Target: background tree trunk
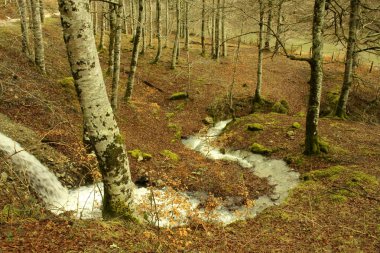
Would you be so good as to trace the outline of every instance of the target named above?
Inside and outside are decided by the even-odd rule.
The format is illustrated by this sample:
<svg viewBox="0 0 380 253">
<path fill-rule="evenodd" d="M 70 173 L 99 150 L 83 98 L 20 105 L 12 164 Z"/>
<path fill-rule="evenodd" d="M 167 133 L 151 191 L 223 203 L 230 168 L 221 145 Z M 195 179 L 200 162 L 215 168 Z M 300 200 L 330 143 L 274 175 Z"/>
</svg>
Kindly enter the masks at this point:
<svg viewBox="0 0 380 253">
<path fill-rule="evenodd" d="M 38 0 L 40 8 L 40 13 L 41 23 L 43 24 L 45 20 L 45 11 L 44 4 L 44 0 Z"/>
<path fill-rule="evenodd" d="M 217 0 L 216 7 L 215 25 L 215 52 L 213 58 L 218 61 L 219 61 L 220 55 L 220 0 Z"/>
<path fill-rule="evenodd" d="M 120 68 L 121 46 L 121 40 L 122 24 L 123 4 L 123 0 L 119 0 L 119 5 L 115 7 L 116 16 L 115 29 L 114 55 L 114 63 L 112 83 L 112 88 L 111 105 L 115 113 L 117 111 L 118 105 L 118 94 L 119 86 Z"/>
<path fill-rule="evenodd" d="M 109 23 L 110 27 L 109 40 L 108 54 L 109 54 L 108 62 L 108 66 L 107 75 L 113 75 L 114 61 L 114 48 L 115 44 L 116 24 L 116 9 L 115 11 L 116 6 L 114 4 L 110 3 L 109 4 Z"/>
<path fill-rule="evenodd" d="M 312 35 L 313 35 L 312 46 L 312 57 L 309 62 L 311 67 L 311 74 L 309 98 L 308 105 L 308 109 L 306 119 L 305 149 L 304 153 L 308 155 L 317 154 L 320 152 L 319 138 L 318 133 L 318 126 L 320 107 L 320 102 L 323 78 L 323 29 L 325 9 L 325 4 L 326 0 L 315 0 L 314 11 Z"/>
<path fill-rule="evenodd" d="M 204 56 L 205 56 L 206 52 L 205 39 L 205 27 L 206 17 L 205 13 L 206 11 L 205 0 L 202 0 L 202 12 L 201 29 L 201 39 L 202 51 L 201 55 Z"/>
<path fill-rule="evenodd" d="M 31 0 L 32 17 L 33 23 L 34 46 L 35 56 L 35 62 L 38 68 L 41 72 L 45 74 L 46 73 L 44 57 L 44 48 L 42 31 L 42 27 L 40 13 L 40 9 L 39 0 Z"/>
<path fill-rule="evenodd" d="M 177 28 L 176 35 L 173 48 L 172 57 L 171 68 L 174 70 L 177 64 L 177 60 L 179 48 L 179 44 L 180 28 L 180 0 L 177 0 L 176 5 L 176 12 L 177 24 Z"/>
<path fill-rule="evenodd" d="M 127 217 L 131 215 L 132 208 L 132 198 L 134 186 L 131 180 L 129 165 L 124 143 L 122 139 L 110 104 L 108 99 L 96 48 L 95 40 L 92 29 L 91 18 L 88 6 L 88 0 L 58 0 L 61 17 L 61 22 L 63 29 L 63 35 L 66 46 L 71 69 L 80 103 L 83 114 L 84 126 L 93 148 L 96 154 L 100 170 L 103 177 L 104 188 L 103 205 L 102 211 L 104 217 Z"/>
<path fill-rule="evenodd" d="M 273 8 L 273 0 L 268 0 L 268 12 L 267 23 L 266 32 L 265 43 L 264 50 L 270 51 L 270 47 L 271 29 L 272 20 Z"/>
<path fill-rule="evenodd" d="M 32 54 L 31 51 L 29 44 L 28 24 L 27 23 L 27 10 L 25 0 L 19 0 L 17 1 L 19 10 L 20 17 L 20 21 L 22 36 L 22 52 L 25 53 L 28 58 L 30 58 Z"/>
<path fill-rule="evenodd" d="M 258 56 L 257 77 L 257 84 L 254 97 L 254 102 L 261 103 L 262 101 L 261 89 L 262 87 L 262 77 L 263 47 L 263 32 L 264 12 L 264 5 L 263 0 L 260 0 L 259 3 L 260 7 L 259 8 L 260 15 L 259 13 L 259 31 L 258 52 Z"/>
<path fill-rule="evenodd" d="M 167 48 L 168 46 L 168 42 L 170 34 L 169 31 L 170 30 L 169 25 L 169 4 L 170 4 L 169 0 L 166 0 L 166 28 L 165 30 L 166 34 L 165 39 L 165 43 L 164 47 Z"/>
<path fill-rule="evenodd" d="M 189 41 L 190 37 L 189 32 L 189 5 L 188 1 L 185 1 L 184 11 L 185 13 L 184 22 L 185 20 L 184 24 L 185 42 L 184 48 L 185 50 L 189 50 Z"/>
<path fill-rule="evenodd" d="M 225 4 L 225 0 L 222 0 L 222 13 L 221 22 L 222 40 L 222 56 L 225 57 L 227 56 L 228 52 L 228 48 L 226 40 L 227 36 L 226 35 L 226 28 L 225 21 L 226 23 Z"/>
<path fill-rule="evenodd" d="M 135 75 L 137 67 L 139 52 L 139 48 L 142 30 L 144 17 L 144 0 L 139 0 L 138 3 L 138 19 L 135 36 L 133 44 L 132 56 L 131 61 L 130 68 L 130 72 L 128 78 L 126 92 L 124 97 L 126 102 L 127 102 L 131 99 L 134 83 Z"/>
<path fill-rule="evenodd" d="M 149 39 L 148 43 L 149 47 L 152 47 L 153 46 L 152 42 L 153 44 L 153 15 L 152 0 L 148 0 L 149 14 Z"/>
<path fill-rule="evenodd" d="M 160 0 L 156 0 L 156 17 L 157 35 L 157 42 L 158 40 L 157 47 L 157 53 L 153 63 L 157 63 L 160 59 L 162 50 L 162 46 L 161 29 L 161 5 Z"/>
<path fill-rule="evenodd" d="M 336 116 L 341 117 L 346 117 L 346 111 L 347 103 L 352 82 L 353 70 L 354 53 L 356 45 L 356 40 L 357 26 L 359 10 L 359 0 L 350 0 L 350 12 L 349 31 L 349 35 L 347 45 L 347 49 L 345 65 L 344 79 L 336 111 Z"/>
<path fill-rule="evenodd" d="M 99 41 L 98 50 L 103 50 L 104 48 L 104 42 L 105 26 L 105 22 L 104 18 L 105 12 L 105 3 L 101 3 L 101 13 L 99 23 L 100 21 L 100 37 Z"/>
<path fill-rule="evenodd" d="M 276 37 L 277 35 L 274 51 L 275 55 L 276 54 L 279 52 L 281 36 L 282 32 L 282 5 L 284 2 L 284 0 L 279 0 L 278 4 L 277 15 L 277 19 L 276 24 L 277 22 L 276 31 Z"/>
</svg>

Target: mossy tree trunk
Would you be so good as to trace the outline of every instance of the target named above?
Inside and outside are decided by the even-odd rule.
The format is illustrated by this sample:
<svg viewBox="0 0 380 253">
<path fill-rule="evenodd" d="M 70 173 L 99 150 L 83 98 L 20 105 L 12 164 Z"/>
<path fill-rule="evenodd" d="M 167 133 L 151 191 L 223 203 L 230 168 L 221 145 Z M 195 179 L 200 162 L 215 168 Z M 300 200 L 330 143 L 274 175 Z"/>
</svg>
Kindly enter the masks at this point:
<svg viewBox="0 0 380 253">
<path fill-rule="evenodd" d="M 347 103 L 352 82 L 353 71 L 354 53 L 356 45 L 357 26 L 359 15 L 359 8 L 360 0 L 350 0 L 350 11 L 349 32 L 346 56 L 344 78 L 343 83 L 339 99 L 336 110 L 336 116 L 341 117 L 346 117 L 346 111 Z"/>
<path fill-rule="evenodd" d="M 115 28 L 115 32 L 114 53 L 114 63 L 112 79 L 112 88 L 111 105 L 115 113 L 117 111 L 118 103 L 119 78 L 120 76 L 120 68 L 121 46 L 121 42 L 122 22 L 123 4 L 123 0 L 119 0 L 119 5 L 115 6 L 116 17 Z"/>
<path fill-rule="evenodd" d="M 133 44 L 132 54 L 130 68 L 130 72 L 128 77 L 127 86 L 124 98 L 127 103 L 131 98 L 134 85 L 136 71 L 138 62 L 139 50 L 140 43 L 143 24 L 144 16 L 144 0 L 139 0 L 138 3 L 138 20 L 136 28 L 136 31 Z"/>
<path fill-rule="evenodd" d="M 88 0 L 58 0 L 64 40 L 66 46 L 72 74 L 79 99 L 83 115 L 84 125 L 91 144 L 96 154 L 104 184 L 103 217 L 128 217 L 131 213 L 133 209 L 132 204 L 132 198 L 134 185 L 131 179 L 129 165 L 124 143 L 123 142 L 110 104 L 108 99 L 98 56 L 92 28 L 91 19 L 90 8 Z"/>
<path fill-rule="evenodd" d="M 40 13 L 40 4 L 39 0 L 31 0 L 31 6 L 32 16 L 33 26 L 34 48 L 35 63 L 40 71 L 45 74 L 46 73 L 44 55 L 44 49 L 43 36 L 41 20 Z"/>
<path fill-rule="evenodd" d="M 204 56 L 205 56 L 206 52 L 205 39 L 205 31 L 206 13 L 206 9 L 205 0 L 202 0 L 202 8 L 201 29 L 201 42 L 202 50 L 201 55 Z"/>
<path fill-rule="evenodd" d="M 262 101 L 261 88 L 262 90 L 262 74 L 263 54 L 263 35 L 264 9 L 264 5 L 263 0 L 259 0 L 259 28 L 258 49 L 258 56 L 257 77 L 257 83 L 253 102 L 261 103 Z"/>
<path fill-rule="evenodd" d="M 41 23 L 43 24 L 45 21 L 45 13 L 44 0 L 38 0 L 40 8 L 40 13 Z"/>
<path fill-rule="evenodd" d="M 29 44 L 28 24 L 27 23 L 27 7 L 25 1 L 25 0 L 17 0 L 20 18 L 20 22 L 22 35 L 22 52 L 25 53 L 28 58 L 30 58 L 32 54 L 31 51 Z"/>
<path fill-rule="evenodd" d="M 273 10 L 273 0 L 268 0 L 268 12 L 267 23 L 266 30 L 265 43 L 264 50 L 269 51 L 270 51 L 270 47 L 271 31 L 272 20 Z"/>
<path fill-rule="evenodd" d="M 309 92 L 308 109 L 306 119 L 305 149 L 304 153 L 308 155 L 316 154 L 320 153 L 320 148 L 318 132 L 318 126 L 320 107 L 320 102 L 323 78 L 323 29 L 325 9 L 325 4 L 326 0 L 315 0 L 314 9 L 312 35 L 313 36 L 312 43 L 312 56 L 309 61 L 311 68 L 310 90 Z"/>
<path fill-rule="evenodd" d="M 157 47 L 157 53 L 155 58 L 153 61 L 153 63 L 157 63 L 160 59 L 162 50 L 162 45 L 161 28 L 161 0 L 156 0 L 156 19 L 157 37 L 157 42 L 158 40 Z"/>
<path fill-rule="evenodd" d="M 180 0 L 177 0 L 176 3 L 176 15 L 177 29 L 174 43 L 173 48 L 172 56 L 171 67 L 174 70 L 177 64 L 177 60 L 179 48 L 180 27 L 180 20 L 181 22 L 180 15 Z"/>
</svg>

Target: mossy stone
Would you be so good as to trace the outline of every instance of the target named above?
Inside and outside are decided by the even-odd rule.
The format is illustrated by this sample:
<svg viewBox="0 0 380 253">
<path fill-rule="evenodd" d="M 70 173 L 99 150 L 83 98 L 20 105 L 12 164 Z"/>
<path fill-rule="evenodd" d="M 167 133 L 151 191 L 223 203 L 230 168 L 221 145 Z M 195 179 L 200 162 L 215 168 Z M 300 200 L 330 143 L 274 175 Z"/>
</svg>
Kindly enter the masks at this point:
<svg viewBox="0 0 380 253">
<path fill-rule="evenodd" d="M 188 97 L 188 93 L 186 92 L 175 92 L 177 93 L 173 93 L 170 98 L 170 100 L 178 100 L 187 99 Z"/>
<path fill-rule="evenodd" d="M 149 160 L 152 158 L 152 155 L 148 153 L 146 153 L 142 151 L 139 149 L 136 149 L 132 150 L 128 151 L 128 152 L 132 157 L 137 159 L 138 161 Z"/>
<path fill-rule="evenodd" d="M 286 114 L 288 113 L 288 109 L 284 104 L 280 102 L 276 102 L 272 107 L 272 111 L 278 113 L 282 114 Z"/>
<path fill-rule="evenodd" d="M 180 160 L 180 156 L 177 154 L 169 150 L 164 150 L 160 152 L 160 154 L 171 160 L 176 162 Z"/>
<path fill-rule="evenodd" d="M 253 124 L 248 124 L 247 126 L 247 130 L 252 131 L 260 131 L 264 129 L 263 125 L 262 125 L 258 123 L 251 123 Z"/>
<path fill-rule="evenodd" d="M 301 125 L 299 122 L 295 122 L 292 124 L 292 128 L 296 129 L 300 129 Z"/>
<path fill-rule="evenodd" d="M 253 153 L 267 155 L 273 152 L 272 151 L 272 150 L 263 146 L 263 145 L 257 143 L 253 143 L 250 147 L 250 151 Z"/>
</svg>

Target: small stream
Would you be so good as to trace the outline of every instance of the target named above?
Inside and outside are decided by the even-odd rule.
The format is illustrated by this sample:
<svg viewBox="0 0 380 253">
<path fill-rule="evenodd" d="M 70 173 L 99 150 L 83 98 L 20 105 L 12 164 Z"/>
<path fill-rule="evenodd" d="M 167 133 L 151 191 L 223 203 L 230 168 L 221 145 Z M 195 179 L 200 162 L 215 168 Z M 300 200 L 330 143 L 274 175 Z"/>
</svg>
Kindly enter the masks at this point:
<svg viewBox="0 0 380 253">
<path fill-rule="evenodd" d="M 206 210 L 201 205 L 208 196 L 205 192 L 178 192 L 167 186 L 161 189 L 145 188 L 135 188 L 134 193 L 134 203 L 136 207 L 136 214 L 143 220 L 160 227 L 174 227 L 188 224 L 189 220 L 193 218 L 220 223 L 226 225 L 237 221 L 255 217 L 258 213 L 271 206 L 277 205 L 284 201 L 288 195 L 289 190 L 295 187 L 298 183 L 299 174 L 288 167 L 284 161 L 269 159 L 247 151 L 231 150 L 223 153 L 209 144 L 218 137 L 226 126 L 232 120 L 220 121 L 213 127 L 208 130 L 206 134 L 197 134 L 182 141 L 185 146 L 202 154 L 209 159 L 235 161 L 244 169 L 251 170 L 254 175 L 263 178 L 268 178 L 269 184 L 274 186 L 274 192 L 269 196 L 262 196 L 255 200 L 253 205 L 247 206 L 226 206 L 222 203 L 213 210 Z M 65 212 L 72 212 L 75 217 L 84 219 L 89 218 L 101 218 L 101 208 L 103 187 L 102 183 L 71 189 L 65 188 L 48 168 L 41 164 L 34 156 L 23 150 L 19 144 L 6 136 L 0 133 L 0 149 L 8 155 L 16 167 L 27 175 L 33 188 L 53 213 L 58 214 Z"/>
</svg>

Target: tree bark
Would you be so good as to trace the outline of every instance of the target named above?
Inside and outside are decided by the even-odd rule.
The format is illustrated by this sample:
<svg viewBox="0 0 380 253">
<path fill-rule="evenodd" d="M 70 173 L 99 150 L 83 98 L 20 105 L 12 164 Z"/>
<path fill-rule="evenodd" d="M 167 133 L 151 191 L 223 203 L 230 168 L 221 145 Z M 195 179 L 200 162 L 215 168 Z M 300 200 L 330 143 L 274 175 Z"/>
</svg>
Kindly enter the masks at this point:
<svg viewBox="0 0 380 253">
<path fill-rule="evenodd" d="M 180 28 L 180 0 L 177 0 L 176 5 L 176 12 L 177 24 L 177 28 L 176 35 L 173 48 L 172 57 L 171 68 L 174 70 L 177 64 L 177 60 L 179 48 L 179 44 Z"/>
<path fill-rule="evenodd" d="M 148 43 L 149 47 L 152 47 L 153 46 L 152 42 L 153 44 L 153 15 L 152 0 L 150 0 L 148 1 L 149 11 L 149 39 Z"/>
<path fill-rule="evenodd" d="M 98 25 L 98 12 L 97 3 L 95 0 L 92 5 L 94 7 L 92 8 L 93 14 L 93 31 L 94 35 L 97 35 Z"/>
<path fill-rule="evenodd" d="M 102 7 L 101 8 L 101 13 L 99 23 L 100 21 L 100 37 L 99 41 L 98 50 L 103 50 L 104 48 L 104 42 L 105 26 L 105 22 L 104 18 L 105 12 L 105 3 L 101 3 Z"/>
<path fill-rule="evenodd" d="M 160 1 L 162 0 L 156 0 L 156 17 L 157 35 L 157 42 L 158 40 L 157 47 L 157 53 L 155 58 L 153 61 L 153 63 L 157 63 L 160 59 L 162 50 L 162 46 L 161 29 L 161 5 Z"/>
<path fill-rule="evenodd" d="M 38 0 L 39 2 L 40 9 L 40 13 L 41 23 L 43 24 L 45 20 L 44 0 Z"/>
<path fill-rule="evenodd" d="M 164 48 L 167 48 L 168 46 L 168 42 L 170 34 L 169 31 L 170 30 L 169 27 L 169 0 L 166 0 L 166 28 L 165 30 L 166 34 L 165 39 L 165 43 Z"/>
<path fill-rule="evenodd" d="M 306 119 L 306 126 L 305 149 L 304 153 L 308 155 L 316 154 L 320 153 L 320 148 L 318 132 L 318 126 L 320 107 L 320 102 L 323 78 L 323 26 L 324 22 L 325 6 L 326 0 L 315 0 L 313 20 L 312 37 L 313 35 L 312 44 L 312 56 L 309 62 L 311 67 L 311 73 L 309 97 L 308 105 L 308 109 Z"/>
<path fill-rule="evenodd" d="M 201 29 L 201 40 L 202 50 L 201 55 L 204 56 L 205 56 L 206 52 L 205 39 L 205 27 L 206 17 L 205 13 L 206 11 L 205 0 L 202 0 L 202 12 Z"/>
<path fill-rule="evenodd" d="M 185 11 L 184 9 L 185 14 L 184 23 L 185 43 L 184 48 L 185 50 L 189 50 L 189 42 L 190 38 L 189 31 L 189 5 L 188 1 L 185 1 L 185 7 L 184 5 Z"/>
<path fill-rule="evenodd" d="M 136 25 L 135 27 L 135 13 L 134 0 L 130 0 L 130 21 L 131 33 L 134 38 L 135 29 Z"/>
<path fill-rule="evenodd" d="M 84 127 L 96 154 L 100 170 L 103 177 L 104 188 L 103 205 L 102 211 L 104 217 L 130 217 L 133 209 L 132 204 L 132 198 L 134 185 L 131 179 L 129 165 L 124 143 L 121 136 L 110 104 L 108 99 L 96 48 L 95 40 L 91 26 L 91 15 L 89 11 L 89 4 L 88 0 L 58 0 L 64 39 L 66 46 L 72 74 L 75 81 L 75 85 L 83 113 Z"/>
<path fill-rule="evenodd" d="M 139 52 L 139 48 L 142 30 L 142 25 L 144 18 L 144 0 L 139 0 L 138 3 L 139 10 L 138 13 L 138 19 L 135 36 L 133 44 L 132 56 L 131 61 L 130 68 L 130 72 L 128 78 L 126 92 L 124 98 L 127 103 L 131 98 L 134 85 L 135 74 L 136 72 L 138 60 Z"/>
<path fill-rule="evenodd" d="M 264 12 L 264 5 L 263 0 L 260 0 L 259 3 L 260 7 L 259 8 L 259 17 L 259 35 L 258 52 L 258 56 L 257 77 L 257 83 L 253 102 L 261 103 L 262 101 L 261 88 L 262 90 L 262 74 L 263 54 L 263 32 Z"/>
<path fill-rule="evenodd" d="M 284 0 L 280 0 L 278 3 L 277 15 L 277 19 L 276 24 L 277 22 L 276 31 L 276 36 L 277 36 L 275 45 L 274 52 L 276 55 L 279 51 L 280 46 L 280 42 L 282 33 L 282 5 L 284 2 Z"/>
<path fill-rule="evenodd" d="M 109 3 L 109 23 L 110 27 L 109 40 L 108 54 L 109 54 L 108 62 L 108 66 L 107 75 L 113 75 L 114 63 L 114 49 L 115 45 L 116 25 L 116 5 Z"/>
<path fill-rule="evenodd" d="M 225 57 L 227 56 L 228 52 L 228 48 L 226 40 L 227 36 L 226 35 L 226 29 L 225 24 L 226 20 L 225 9 L 225 0 L 222 0 L 222 13 L 221 22 L 222 40 L 222 56 Z"/>
<path fill-rule="evenodd" d="M 31 0 L 32 17 L 33 25 L 34 44 L 35 56 L 35 62 L 38 68 L 41 72 L 45 74 L 46 73 L 44 55 L 44 45 L 43 40 L 42 27 L 40 13 L 40 9 L 39 0 Z"/>
<path fill-rule="evenodd" d="M 114 63 L 112 83 L 112 88 L 111 105 L 115 113 L 117 111 L 118 105 L 118 94 L 119 86 L 120 68 L 121 46 L 121 42 L 122 22 L 123 4 L 123 0 L 119 0 L 119 5 L 115 7 L 116 16 L 115 29 L 114 55 Z"/>
<path fill-rule="evenodd" d="M 217 0 L 216 7 L 215 27 L 215 53 L 213 57 L 215 60 L 219 61 L 220 55 L 220 0 Z"/>
<path fill-rule="evenodd" d="M 336 116 L 340 117 L 342 118 L 346 116 L 346 111 L 347 103 L 352 82 L 353 71 L 354 53 L 356 45 L 357 23 L 358 22 L 359 8 L 360 0 L 350 0 L 350 12 L 349 31 L 349 35 L 347 45 L 347 51 L 346 56 L 344 77 L 343 84 L 341 90 L 340 97 L 337 106 L 336 112 Z"/>
<path fill-rule="evenodd" d="M 28 26 L 27 21 L 27 7 L 25 1 L 26 0 L 19 0 L 17 1 L 19 10 L 20 17 L 20 21 L 22 36 L 22 52 L 25 53 L 28 58 L 30 58 L 32 54 L 31 51 L 29 44 Z"/>
<path fill-rule="evenodd" d="M 268 0 L 268 14 L 267 23 L 266 32 L 265 43 L 264 50 L 270 51 L 270 47 L 271 29 L 272 20 L 273 8 L 273 0 Z"/>
<path fill-rule="evenodd" d="M 214 57 L 215 53 L 215 0 L 213 0 L 212 3 L 211 21 L 211 57 Z"/>
</svg>

